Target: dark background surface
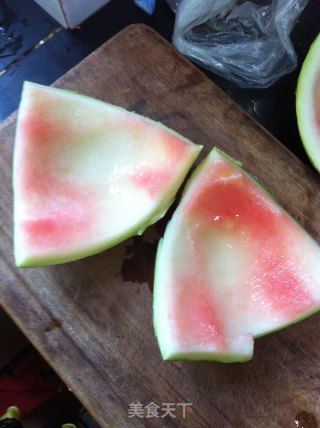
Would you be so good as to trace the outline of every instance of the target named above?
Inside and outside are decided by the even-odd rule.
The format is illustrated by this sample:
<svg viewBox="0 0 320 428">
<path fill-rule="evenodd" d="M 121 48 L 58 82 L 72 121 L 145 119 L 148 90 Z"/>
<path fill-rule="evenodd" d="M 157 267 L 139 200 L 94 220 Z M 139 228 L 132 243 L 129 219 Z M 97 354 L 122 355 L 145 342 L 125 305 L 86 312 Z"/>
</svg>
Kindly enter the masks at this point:
<svg viewBox="0 0 320 428">
<path fill-rule="evenodd" d="M 18 107 L 22 84 L 25 79 L 49 85 L 66 72 L 103 43 L 126 26 L 133 23 L 144 23 L 152 27 L 170 42 L 173 31 L 175 15 L 170 9 L 165 0 L 158 0 L 155 13 L 149 16 L 133 4 L 133 0 L 113 0 L 75 30 L 65 30 L 32 0 L 1 0 L 0 5 L 0 122 Z M 303 61 L 312 42 L 320 30 L 320 1 L 310 0 L 292 33 L 292 39 L 299 61 L 297 69 L 281 79 L 268 89 L 254 90 L 242 89 L 227 81 L 204 70 L 207 75 L 301 159 L 310 165 L 301 144 L 296 122 L 295 109 L 295 91 L 298 75 Z"/>
</svg>

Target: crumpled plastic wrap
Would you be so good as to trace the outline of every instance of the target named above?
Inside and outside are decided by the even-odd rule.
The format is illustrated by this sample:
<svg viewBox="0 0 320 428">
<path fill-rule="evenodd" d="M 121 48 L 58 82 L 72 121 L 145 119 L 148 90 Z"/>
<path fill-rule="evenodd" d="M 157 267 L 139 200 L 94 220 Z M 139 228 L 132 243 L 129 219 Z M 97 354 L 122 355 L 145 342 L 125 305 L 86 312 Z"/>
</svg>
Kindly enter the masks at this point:
<svg viewBox="0 0 320 428">
<path fill-rule="evenodd" d="M 172 41 L 175 47 L 182 53 L 195 62 L 217 74 L 245 88 L 267 88 L 281 77 L 293 71 L 297 65 L 297 57 L 290 39 L 290 33 L 303 9 L 307 4 L 309 0 L 279 0 L 254 2 L 250 1 L 224 0 L 166 0 L 172 9 L 176 12 L 175 28 Z"/>
</svg>

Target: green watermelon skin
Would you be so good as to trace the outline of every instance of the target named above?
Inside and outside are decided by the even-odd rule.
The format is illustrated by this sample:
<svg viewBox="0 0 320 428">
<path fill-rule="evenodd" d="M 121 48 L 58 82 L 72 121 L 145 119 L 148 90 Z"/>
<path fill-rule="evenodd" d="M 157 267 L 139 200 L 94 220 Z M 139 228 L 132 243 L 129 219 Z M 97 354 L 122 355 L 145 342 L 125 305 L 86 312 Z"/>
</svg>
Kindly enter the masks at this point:
<svg viewBox="0 0 320 428">
<path fill-rule="evenodd" d="M 269 193 L 254 179 L 242 169 L 241 165 L 219 150 L 214 149 L 195 171 L 189 181 L 179 205 L 167 227 L 157 253 L 154 289 L 154 325 L 162 357 L 166 360 L 212 360 L 224 362 L 240 362 L 250 360 L 253 354 L 253 339 L 292 324 L 319 310 L 320 298 L 320 250 L 318 245 L 275 201 Z"/>
<path fill-rule="evenodd" d="M 186 175 L 202 148 L 161 124 L 116 106 L 73 92 L 44 86 L 29 82 L 25 82 L 19 108 L 15 141 L 13 172 L 14 204 L 14 249 L 16 265 L 20 267 L 42 266 L 67 262 L 98 253 L 112 247 L 131 236 L 142 233 L 151 224 L 157 221 L 166 213 Z"/>
<path fill-rule="evenodd" d="M 311 46 L 304 61 L 299 75 L 296 94 L 296 106 L 297 122 L 302 142 L 306 152 L 311 162 L 318 172 L 320 171 L 320 33 L 314 41 Z"/>
</svg>

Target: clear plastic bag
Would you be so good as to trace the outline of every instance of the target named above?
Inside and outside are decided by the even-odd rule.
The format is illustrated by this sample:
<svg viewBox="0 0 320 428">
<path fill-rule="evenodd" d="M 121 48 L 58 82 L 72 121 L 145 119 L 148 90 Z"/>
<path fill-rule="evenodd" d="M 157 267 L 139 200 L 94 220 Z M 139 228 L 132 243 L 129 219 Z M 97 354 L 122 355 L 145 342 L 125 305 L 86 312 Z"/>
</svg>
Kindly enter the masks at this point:
<svg viewBox="0 0 320 428">
<path fill-rule="evenodd" d="M 167 0 L 170 6 L 176 13 L 175 27 L 173 37 L 173 44 L 180 52 L 199 64 L 245 88 L 263 88 L 271 85 L 282 76 L 294 70 L 297 64 L 296 55 L 290 39 L 290 33 L 300 14 L 309 0 L 282 0 L 264 1 L 260 0 L 255 3 L 251 1 L 223 0 Z"/>
</svg>

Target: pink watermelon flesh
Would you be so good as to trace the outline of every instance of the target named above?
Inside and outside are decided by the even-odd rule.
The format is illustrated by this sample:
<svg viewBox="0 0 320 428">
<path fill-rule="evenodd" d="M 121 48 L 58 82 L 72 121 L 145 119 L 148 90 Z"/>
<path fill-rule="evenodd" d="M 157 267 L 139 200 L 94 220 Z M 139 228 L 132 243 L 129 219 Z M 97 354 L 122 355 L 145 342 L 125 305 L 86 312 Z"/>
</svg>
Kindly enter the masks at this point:
<svg viewBox="0 0 320 428">
<path fill-rule="evenodd" d="M 72 92 L 25 82 L 18 115 L 14 159 L 14 218 L 15 230 L 14 237 L 16 266 L 39 266 L 74 260 L 107 249 L 130 236 L 141 233 L 149 225 L 164 215 L 201 148 L 164 126 L 118 107 Z"/>
<path fill-rule="evenodd" d="M 320 249 L 317 243 L 272 199 L 270 195 L 237 164 L 215 148 L 192 176 L 182 199 L 167 228 L 157 253 L 154 299 L 154 323 L 163 359 L 203 359 L 229 362 L 250 360 L 253 353 L 253 338 L 281 328 L 320 309 Z"/>
</svg>

